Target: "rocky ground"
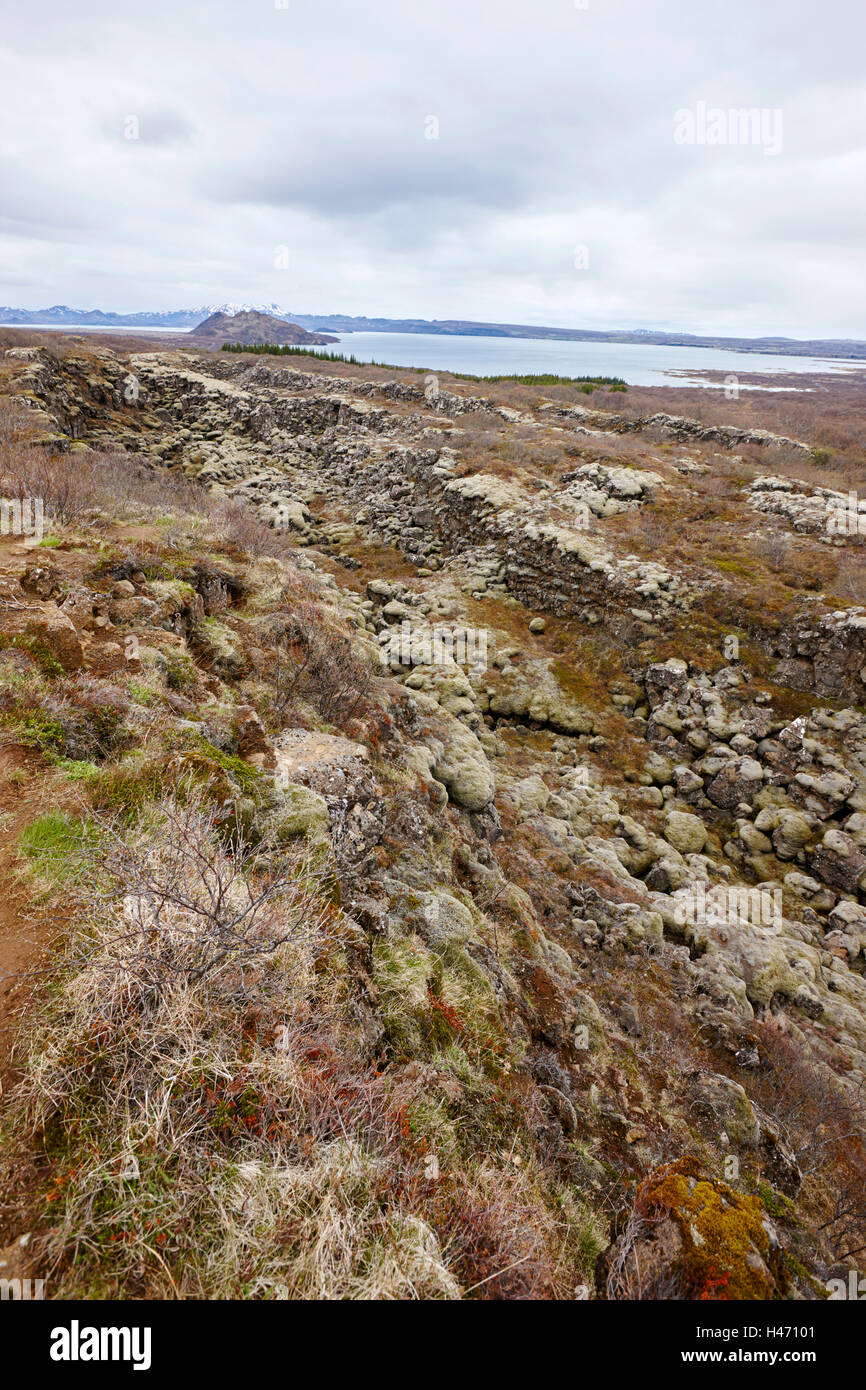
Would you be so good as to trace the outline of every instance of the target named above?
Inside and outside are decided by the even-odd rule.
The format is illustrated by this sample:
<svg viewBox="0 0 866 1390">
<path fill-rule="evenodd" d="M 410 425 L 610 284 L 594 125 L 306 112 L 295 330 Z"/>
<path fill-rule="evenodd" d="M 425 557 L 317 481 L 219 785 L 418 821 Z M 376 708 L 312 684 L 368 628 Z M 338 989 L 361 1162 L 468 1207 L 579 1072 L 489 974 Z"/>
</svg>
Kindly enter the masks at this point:
<svg viewBox="0 0 866 1390">
<path fill-rule="evenodd" d="M 51 950 L 30 962 L 62 981 L 52 993 L 16 961 L 14 993 L 34 1019 L 18 1046 L 8 1113 L 19 1161 L 3 1207 L 9 1260 L 21 1262 L 21 1228 L 58 1289 L 134 1295 L 817 1299 L 864 1256 L 862 1101 L 866 1070 L 866 611 L 859 527 L 826 525 L 829 514 L 851 516 L 850 484 L 821 482 L 811 438 L 626 408 L 620 395 L 519 392 L 418 375 L 214 353 L 115 351 L 69 340 L 63 350 L 14 346 L 0 362 L 5 496 L 45 496 L 46 536 L 0 539 L 1 734 L 15 774 L 4 791 L 33 914 L 75 900 Z M 232 938 L 212 976 L 192 965 L 176 914 L 204 912 L 178 893 L 177 844 L 189 846 L 191 882 L 241 866 L 247 883 L 273 882 L 310 930 L 297 959 Z M 144 1166 L 158 1189 L 159 1245 L 142 1235 Z M 117 903 L 147 946 L 117 948 Z M 130 1061 L 129 1017 L 147 1018 L 146 1046 Z M 31 931 L 23 908 L 3 927 L 11 943 Z M 205 874 L 203 844 L 228 846 Z"/>
</svg>

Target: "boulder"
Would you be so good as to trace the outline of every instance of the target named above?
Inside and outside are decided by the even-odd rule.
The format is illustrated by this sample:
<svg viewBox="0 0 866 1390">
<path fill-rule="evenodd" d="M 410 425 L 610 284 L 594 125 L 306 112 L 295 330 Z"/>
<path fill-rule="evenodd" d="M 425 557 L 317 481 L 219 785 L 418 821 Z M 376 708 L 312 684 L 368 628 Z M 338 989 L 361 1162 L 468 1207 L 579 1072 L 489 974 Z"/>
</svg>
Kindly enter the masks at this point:
<svg viewBox="0 0 866 1390">
<path fill-rule="evenodd" d="M 273 751 L 260 717 L 255 709 L 247 704 L 235 707 L 233 724 L 239 756 L 245 759 L 258 761 L 261 766 L 265 761 L 273 765 L 274 759 Z"/>
<path fill-rule="evenodd" d="M 752 804 L 763 785 L 763 771 L 760 763 L 749 757 L 731 759 L 718 773 L 707 788 L 707 796 L 715 805 L 727 810 L 735 810 L 740 803 Z"/>
<path fill-rule="evenodd" d="M 459 901 L 442 888 L 422 894 L 418 926 L 419 932 L 430 945 L 437 949 L 467 942 L 475 932 L 473 914 Z"/>
<path fill-rule="evenodd" d="M 698 1075 L 693 1084 L 696 1109 L 713 1118 L 732 1144 L 738 1147 L 754 1147 L 759 1141 L 761 1130 L 756 1114 L 742 1086 L 720 1074 Z"/>
<path fill-rule="evenodd" d="M 59 569 L 51 563 L 31 563 L 24 570 L 19 581 L 21 587 L 24 592 L 45 601 L 57 598 L 62 593 L 63 583 Z"/>
<path fill-rule="evenodd" d="M 664 832 L 665 839 L 682 854 L 699 853 L 703 850 L 707 839 L 707 830 L 702 820 L 696 815 L 679 811 L 671 811 L 666 818 Z"/>
<path fill-rule="evenodd" d="M 545 810 L 551 798 L 551 794 L 548 788 L 540 776 L 534 775 L 517 782 L 511 789 L 511 795 L 518 808 L 518 813 L 522 816 L 531 816 Z"/>
<path fill-rule="evenodd" d="M 676 658 L 672 658 L 666 662 L 650 665 L 647 670 L 645 680 L 648 701 L 651 709 L 670 700 L 679 698 L 685 691 L 688 679 L 688 668 L 686 662 Z"/>
<path fill-rule="evenodd" d="M 27 624 L 27 632 L 41 644 L 65 671 L 75 671 L 81 667 L 83 660 L 83 650 L 80 638 L 72 621 L 59 609 L 51 610 L 47 609 L 44 613 L 31 618 Z"/>
<path fill-rule="evenodd" d="M 814 852 L 811 859 L 811 872 L 828 885 L 856 895 L 861 880 L 866 874 L 866 855 L 849 835 L 834 828 L 826 831 L 822 842 Z"/>
<path fill-rule="evenodd" d="M 866 849 L 866 815 L 862 812 L 854 812 L 844 823 L 843 828 L 853 841 L 862 849 Z"/>
<path fill-rule="evenodd" d="M 269 813 L 267 828 L 280 843 L 300 837 L 321 841 L 327 837 L 329 822 L 328 807 L 323 797 L 309 788 L 298 784 L 282 783 L 280 803 Z"/>
<path fill-rule="evenodd" d="M 813 835 L 812 823 L 806 814 L 796 811 L 782 811 L 777 826 L 772 835 L 773 846 L 778 857 L 783 860 L 789 860 L 795 858 L 798 852 L 804 848 Z"/>
<path fill-rule="evenodd" d="M 457 719 L 440 713 L 442 734 L 428 738 L 427 743 L 433 755 L 432 773 L 446 787 L 451 801 L 469 811 L 476 812 L 481 810 L 493 799 L 495 788 L 493 774 L 483 748 L 476 734 Z"/>
</svg>

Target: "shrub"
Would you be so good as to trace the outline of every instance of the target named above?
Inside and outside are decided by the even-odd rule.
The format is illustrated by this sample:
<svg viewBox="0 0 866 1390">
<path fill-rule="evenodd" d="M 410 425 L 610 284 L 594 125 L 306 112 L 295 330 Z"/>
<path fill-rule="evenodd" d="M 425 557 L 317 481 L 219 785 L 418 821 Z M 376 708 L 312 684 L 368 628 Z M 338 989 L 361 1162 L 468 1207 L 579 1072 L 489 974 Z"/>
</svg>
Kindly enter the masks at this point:
<svg viewBox="0 0 866 1390">
<path fill-rule="evenodd" d="M 802 1053 L 792 1039 L 768 1022 L 756 1026 L 764 1066 L 756 1082 L 753 1094 L 773 1120 L 811 1190 L 823 1216 L 812 1227 L 827 1240 L 834 1258 L 839 1260 L 866 1249 L 866 1154 L 863 1097 L 859 1091 L 852 1096 L 827 1069 Z"/>
<path fill-rule="evenodd" d="M 96 816 L 99 837 L 59 984 L 37 1029 L 18 1114 L 42 1140 L 49 1166 L 42 1245 L 63 1286 L 142 1296 L 273 1296 L 277 1282 L 330 1297 L 380 1284 L 389 1297 L 390 1277 L 374 1278 L 367 1261 L 375 1250 L 385 1258 L 401 1213 L 384 1211 L 375 1191 L 376 1160 L 364 1146 L 388 1129 L 371 1084 L 352 1072 L 349 1034 L 328 1040 L 338 997 L 341 920 L 319 889 L 303 855 L 282 856 L 280 867 L 239 840 L 230 855 L 219 843 L 213 813 L 191 799 L 183 806 L 172 800 L 125 830 L 112 817 Z M 351 1220 L 325 1238 L 335 1199 Z M 315 1251 L 341 1241 L 345 1257 L 335 1264 Z M 297 1253 L 293 1230 L 313 1236 Z M 424 1281 L 420 1242 L 418 1279 Z"/>
<path fill-rule="evenodd" d="M 330 627 L 319 609 L 310 604 L 302 604 L 291 612 L 283 624 L 278 644 L 278 657 L 273 677 L 276 690 L 276 706 L 279 711 L 287 710 L 295 698 L 308 699 L 327 722 L 343 728 L 359 712 L 369 695 L 373 677 L 372 665 L 361 656 L 348 636 Z"/>
<path fill-rule="evenodd" d="M 182 692 L 194 689 L 197 682 L 197 669 L 191 657 L 180 651 L 171 650 L 165 653 L 166 671 L 166 683 L 170 690 Z"/>
<path fill-rule="evenodd" d="M 175 782 L 177 770 L 170 760 L 164 756 L 146 759 L 134 755 L 113 766 L 101 769 L 90 787 L 91 804 L 99 811 L 119 814 L 129 818 L 136 817 L 146 803 L 160 799 Z"/>
<path fill-rule="evenodd" d="M 104 760 L 131 742 L 134 736 L 123 720 L 130 703 L 128 693 L 93 677 L 57 677 L 48 685 L 40 679 L 23 673 L 16 678 L 6 679 L 0 693 L 0 721 L 19 741 L 37 746 L 50 756 L 78 761 Z"/>
</svg>

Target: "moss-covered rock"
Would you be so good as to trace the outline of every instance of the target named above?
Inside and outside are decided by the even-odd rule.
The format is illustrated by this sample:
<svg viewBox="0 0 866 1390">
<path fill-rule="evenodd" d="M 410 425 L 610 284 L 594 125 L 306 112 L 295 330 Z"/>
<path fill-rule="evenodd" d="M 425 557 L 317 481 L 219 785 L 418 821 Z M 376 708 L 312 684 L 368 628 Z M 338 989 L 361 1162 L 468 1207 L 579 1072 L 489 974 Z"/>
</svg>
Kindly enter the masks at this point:
<svg viewBox="0 0 866 1390">
<path fill-rule="evenodd" d="M 666 818 L 664 834 L 669 844 L 682 854 L 700 853 L 705 846 L 708 832 L 702 820 L 697 816 L 683 811 L 671 811 Z"/>
<path fill-rule="evenodd" d="M 270 830 L 279 843 L 300 837 L 321 841 L 327 837 L 329 820 L 327 805 L 323 797 L 309 788 L 298 784 L 284 783 L 280 789 L 282 794 L 276 806 L 267 813 L 266 824 L 261 828 Z"/>
<path fill-rule="evenodd" d="M 442 735 L 426 740 L 433 755 L 432 774 L 447 788 L 450 799 L 468 811 L 481 811 L 493 798 L 495 787 L 492 770 L 477 735 L 457 719 L 443 713 Z"/>
<path fill-rule="evenodd" d="M 709 1175 L 695 1157 L 687 1156 L 653 1171 L 638 1190 L 634 1206 L 617 1238 L 599 1258 L 597 1269 L 599 1296 L 606 1299 L 778 1300 L 792 1297 L 784 1252 L 775 1227 L 760 1199 L 737 1191 Z"/>
</svg>

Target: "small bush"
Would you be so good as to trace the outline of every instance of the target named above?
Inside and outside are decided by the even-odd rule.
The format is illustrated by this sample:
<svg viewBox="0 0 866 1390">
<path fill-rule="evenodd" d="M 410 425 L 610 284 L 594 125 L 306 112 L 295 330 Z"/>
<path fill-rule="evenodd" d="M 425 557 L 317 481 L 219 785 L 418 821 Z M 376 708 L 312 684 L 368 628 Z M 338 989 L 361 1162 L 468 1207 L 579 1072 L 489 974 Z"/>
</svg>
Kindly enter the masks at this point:
<svg viewBox="0 0 866 1390">
<path fill-rule="evenodd" d="M 38 747 L 50 756 L 77 761 L 102 761 L 129 744 L 134 736 L 123 720 L 130 703 L 127 692 L 92 677 L 85 676 L 76 681 L 71 678 L 56 678 L 47 686 L 34 680 L 7 681 L 0 695 L 0 722 L 20 741 Z"/>
<path fill-rule="evenodd" d="M 315 605 L 302 604 L 289 614 L 283 625 L 276 668 L 273 673 L 277 709 L 285 712 L 296 698 L 308 700 L 328 723 L 343 727 L 361 710 L 370 692 L 373 676 L 372 667 L 358 652 L 348 636 L 331 628 Z"/>
<path fill-rule="evenodd" d="M 117 814 L 134 819 L 146 804 L 164 796 L 176 777 L 176 768 L 166 757 L 144 759 L 134 756 L 111 767 L 100 770 L 90 789 L 91 804 L 99 811 Z"/>
</svg>

